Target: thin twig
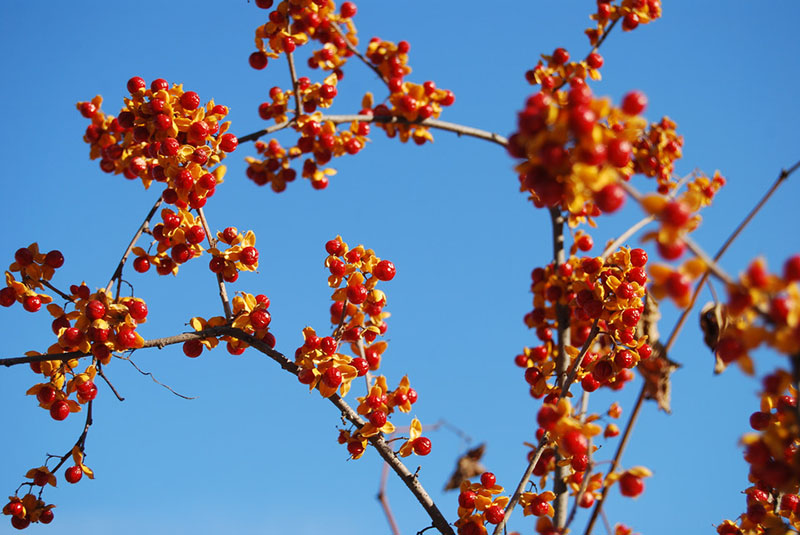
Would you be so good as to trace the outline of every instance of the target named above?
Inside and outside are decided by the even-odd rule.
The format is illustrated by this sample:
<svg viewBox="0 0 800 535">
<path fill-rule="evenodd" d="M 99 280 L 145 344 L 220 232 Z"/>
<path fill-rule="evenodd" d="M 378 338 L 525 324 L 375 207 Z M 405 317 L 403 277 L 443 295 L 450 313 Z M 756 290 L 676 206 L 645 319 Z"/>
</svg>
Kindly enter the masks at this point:
<svg viewBox="0 0 800 535">
<path fill-rule="evenodd" d="M 335 124 L 353 122 L 419 125 L 441 130 L 449 131 L 457 134 L 482 139 L 493 142 L 505 147 L 508 142 L 507 138 L 495 133 L 471 127 L 430 118 L 423 120 L 409 121 L 402 117 L 388 115 L 384 116 L 376 116 L 369 114 L 354 114 L 350 115 L 324 115 L 320 118 L 320 122 L 330 121 Z M 290 121 L 256 132 L 252 133 L 239 139 L 240 142 L 255 140 L 270 133 L 287 127 L 291 123 Z"/>
<path fill-rule="evenodd" d="M 651 215 L 642 219 L 622 233 L 615 241 L 608 245 L 601 255 L 600 257 L 604 260 L 613 252 L 628 240 L 632 236 L 642 228 L 654 220 L 655 216 Z"/>
<path fill-rule="evenodd" d="M 232 316 L 232 312 L 231 307 L 227 293 L 225 283 L 221 273 L 216 274 L 218 285 L 220 298 L 222 302 L 226 320 L 231 320 Z M 209 248 L 215 248 L 217 241 L 213 236 L 203 210 L 200 206 L 197 211 L 206 235 L 209 244 Z"/>
<path fill-rule="evenodd" d="M 382 469 L 379 491 L 377 497 L 383 509 L 391 528 L 393 535 L 400 535 L 400 531 L 392 512 L 386 493 L 387 483 L 389 472 L 389 465 L 384 462 Z"/>
<path fill-rule="evenodd" d="M 348 49 L 367 66 L 374 71 L 383 82 L 388 86 L 388 81 L 376 66 L 369 61 L 349 40 L 336 23 L 331 22 L 330 26 L 343 38 Z"/>
<path fill-rule="evenodd" d="M 297 121 L 301 115 L 301 107 L 299 91 L 297 78 L 293 56 L 293 52 L 286 52 L 286 56 L 290 72 L 291 79 L 294 93 L 295 97 L 295 109 L 296 113 L 295 117 L 295 121 Z"/>
<path fill-rule="evenodd" d="M 110 280 L 105 289 L 106 293 L 110 293 L 114 281 L 121 278 L 123 267 L 131 251 L 144 231 L 148 226 L 150 221 L 155 214 L 161 204 L 163 199 L 159 197 L 142 223 L 124 252 Z"/>
<path fill-rule="evenodd" d="M 98 362 L 96 367 L 98 375 L 100 375 L 106 383 L 110 388 L 119 401 L 124 401 L 125 399 L 118 392 L 110 381 L 103 372 L 102 365 Z"/>
<path fill-rule="evenodd" d="M 140 369 L 134 362 L 131 357 L 121 357 L 121 356 L 117 358 L 128 361 L 141 375 L 150 376 L 153 381 L 157 384 L 161 386 L 169 391 L 175 395 L 181 398 L 189 400 L 198 399 L 195 397 L 186 396 L 177 392 L 169 386 L 157 380 L 154 375 L 150 372 L 146 372 Z"/>
<path fill-rule="evenodd" d="M 55 287 L 46 280 L 40 279 L 39 282 L 52 291 L 56 293 L 61 297 L 67 301 L 74 302 L 74 300 L 72 296 L 65 293 Z"/>
</svg>

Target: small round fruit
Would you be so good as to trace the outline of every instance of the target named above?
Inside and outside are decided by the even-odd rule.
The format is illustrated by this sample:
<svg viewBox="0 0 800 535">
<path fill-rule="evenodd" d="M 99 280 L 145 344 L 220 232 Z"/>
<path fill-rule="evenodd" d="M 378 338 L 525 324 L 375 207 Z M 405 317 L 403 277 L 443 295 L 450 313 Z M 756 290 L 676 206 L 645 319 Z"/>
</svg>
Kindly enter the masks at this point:
<svg viewBox="0 0 800 535">
<path fill-rule="evenodd" d="M 51 403 L 55 401 L 56 395 L 55 389 L 49 386 L 44 386 L 39 389 L 36 395 L 39 402 L 43 404 L 47 404 Z"/>
<path fill-rule="evenodd" d="M 622 111 L 628 115 L 637 115 L 643 112 L 647 105 L 647 98 L 641 91 L 632 91 L 625 95 L 622 102 Z"/>
<path fill-rule="evenodd" d="M 381 260 L 377 265 L 374 270 L 374 274 L 379 280 L 384 281 L 388 281 L 393 279 L 396 273 L 395 265 L 391 261 L 385 260 Z"/>
<path fill-rule="evenodd" d="M 595 201 L 600 210 L 606 213 L 612 213 L 618 210 L 623 205 L 625 198 L 625 191 L 619 184 L 608 184 L 596 194 Z"/>
<path fill-rule="evenodd" d="M 486 509 L 485 513 L 485 517 L 488 522 L 492 524 L 499 524 L 503 520 L 504 516 L 504 510 L 500 506 L 495 504 Z"/>
<path fill-rule="evenodd" d="M 54 518 L 54 514 L 52 510 L 53 509 L 47 509 L 40 514 L 39 518 L 39 522 L 44 523 L 42 524 L 47 524 L 51 523 Z"/>
<path fill-rule="evenodd" d="M 250 246 L 243 248 L 239 255 L 239 258 L 242 263 L 248 266 L 254 266 L 258 261 L 259 256 L 258 251 L 255 247 Z"/>
<path fill-rule="evenodd" d="M 150 268 L 150 260 L 146 257 L 138 257 L 134 260 L 133 265 L 136 272 L 142 273 L 147 272 Z"/>
<path fill-rule="evenodd" d="M 337 388 L 342 382 L 342 376 L 341 371 L 334 367 L 326 369 L 322 376 L 322 380 L 328 387 L 333 388 Z"/>
<path fill-rule="evenodd" d="M 194 358 L 198 357 L 202 354 L 203 348 L 203 343 L 199 340 L 189 340 L 184 343 L 183 348 L 183 352 L 187 357 Z"/>
<path fill-rule="evenodd" d="M 53 250 L 48 252 L 45 258 L 45 263 L 49 266 L 55 269 L 62 267 L 64 263 L 64 257 L 62 253 L 58 250 Z"/>
<path fill-rule="evenodd" d="M 563 439 L 564 447 L 569 454 L 574 456 L 587 454 L 588 448 L 588 439 L 579 431 L 575 429 L 569 431 L 565 434 Z"/>
<path fill-rule="evenodd" d="M 65 478 L 68 483 L 74 484 L 80 481 L 83 475 L 83 471 L 82 471 L 81 467 L 76 465 L 69 468 L 65 472 Z"/>
<path fill-rule="evenodd" d="M 250 322 L 256 330 L 260 330 L 266 328 L 270 324 L 271 320 L 271 314 L 267 311 L 262 309 L 258 309 L 253 311 L 250 315 Z"/>
<path fill-rule="evenodd" d="M 249 63 L 252 68 L 259 70 L 263 69 L 267 66 L 268 62 L 268 58 L 265 53 L 258 51 L 252 53 L 249 57 Z"/>
<path fill-rule="evenodd" d="M 423 456 L 427 455 L 431 452 L 432 444 L 430 440 L 426 437 L 419 437 L 413 441 L 412 445 L 414 453 L 418 455 Z"/>
<path fill-rule="evenodd" d="M 635 497 L 641 494 L 644 489 L 644 484 L 643 479 L 626 471 L 621 477 L 619 481 L 620 485 L 620 490 L 624 497 Z"/>
<path fill-rule="evenodd" d="M 23 306 L 26 311 L 33 312 L 37 312 L 41 307 L 41 298 L 37 295 L 29 295 L 24 298 L 23 302 Z"/>
<path fill-rule="evenodd" d="M 494 474 L 490 472 L 484 472 L 481 476 L 481 483 L 484 487 L 489 488 L 493 487 L 496 483 L 496 478 Z"/>
<path fill-rule="evenodd" d="M 478 495 L 474 492 L 468 490 L 463 492 L 459 495 L 458 500 L 459 506 L 465 509 L 473 509 L 475 506 L 475 501 Z"/>
<path fill-rule="evenodd" d="M 27 528 L 30 524 L 30 520 L 26 518 L 22 517 L 13 516 L 11 519 L 11 523 L 13 527 L 19 530 Z"/>
<path fill-rule="evenodd" d="M 77 388 L 78 394 L 85 400 L 90 401 L 96 398 L 98 390 L 95 384 L 92 380 L 88 380 L 78 385 Z"/>
<path fill-rule="evenodd" d="M 66 419 L 70 412 L 70 408 L 68 403 L 62 399 L 58 401 L 54 402 L 50 409 L 50 413 L 52 418 L 58 421 L 62 421 Z"/>
</svg>

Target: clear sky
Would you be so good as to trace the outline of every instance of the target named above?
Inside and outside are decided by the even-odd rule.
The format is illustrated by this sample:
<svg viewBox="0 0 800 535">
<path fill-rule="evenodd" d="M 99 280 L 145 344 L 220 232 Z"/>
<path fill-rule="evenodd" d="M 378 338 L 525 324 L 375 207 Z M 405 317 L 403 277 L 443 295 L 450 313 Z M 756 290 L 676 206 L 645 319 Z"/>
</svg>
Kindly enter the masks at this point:
<svg viewBox="0 0 800 535">
<path fill-rule="evenodd" d="M 519 190 L 511 160 L 499 146 L 438 131 L 432 146 L 401 145 L 375 129 L 364 152 L 332 162 L 338 172 L 324 192 L 299 179 L 278 195 L 245 179 L 243 158 L 254 150 L 246 143 L 228 159 L 229 173 L 206 209 L 212 226 L 255 230 L 261 255 L 259 274 L 243 274 L 232 289 L 270 295 L 277 348 L 292 356 L 306 324 L 325 332 L 329 325 L 324 243 L 340 233 L 350 245 L 364 244 L 397 265 L 397 278 L 385 286 L 391 313 L 383 370 L 394 384 L 406 373 L 421 396 L 412 413 L 429 425 L 443 419 L 487 447 L 485 463 L 510 492 L 521 476 L 538 409 L 512 359 L 523 347 L 537 342 L 521 321 L 530 306 L 529 271 L 548 262 L 551 251 L 549 217 L 531 207 Z M 375 499 L 382 465 L 374 450 L 354 462 L 336 441 L 339 418 L 334 408 L 256 352 L 232 358 L 222 348 L 191 361 L 175 346 L 136 353 L 137 364 L 194 401 L 181 400 L 118 360 L 106 370 L 125 400 L 121 404 L 102 383 L 86 453 L 97 479 L 45 490 L 45 500 L 58 505 L 54 523 L 29 529 L 51 533 L 272 533 L 373 535 L 390 531 Z M 160 192 L 100 171 L 81 138 L 86 126 L 74 103 L 102 93 L 107 113 L 119 110 L 129 77 L 164 78 L 230 107 L 233 132 L 240 136 L 265 127 L 256 110 L 273 85 L 289 86 L 288 70 L 281 61 L 260 72 L 248 67 L 255 27 L 265 21 L 265 12 L 248 2 L 26 2 L 11 0 L 0 7 L 3 85 L 3 222 L 0 251 L 9 265 L 16 249 L 37 240 L 44 250 L 59 248 L 67 259 L 55 282 L 105 286 L 126 244 Z M 796 22 L 800 14 L 797 2 L 665 2 L 663 19 L 628 34 L 615 31 L 602 47 L 604 80 L 592 87 L 617 102 L 630 89 L 641 89 L 649 98 L 648 118 L 672 117 L 686 141 L 677 173 L 719 170 L 729 180 L 694 237 L 712 252 L 780 172 L 800 158 Z M 595 2 L 361 2 L 355 19 L 363 44 L 372 36 L 410 42 L 411 82 L 432 81 L 455 92 L 456 102 L 440 118 L 508 135 L 515 128 L 515 115 L 531 91 L 522 74 L 558 45 L 581 57 L 589 48 L 583 32 Z M 609 519 L 651 535 L 713 532 L 712 525 L 743 512 L 747 473 L 738 441 L 757 405 L 758 383 L 734 368 L 715 378 L 712 357 L 701 341 L 694 316 L 671 357 L 684 365 L 673 380 L 673 415 L 667 416 L 646 404 L 622 466 L 647 465 L 655 474 L 638 500 L 622 499 L 614 488 L 606 508 Z M 45 454 L 66 452 L 82 429 L 82 417 L 56 422 L 24 393 L 37 379 L 25 366 L 0 370 L 0 396 L 6 429 L 0 450 L 0 487 L 10 496 L 28 469 L 42 464 Z M 126 278 L 151 309 L 141 334 L 150 339 L 184 331 L 190 317 L 222 314 L 213 278 L 202 260 L 183 266 L 177 279 L 126 272 Z M 800 185 L 793 176 L 721 263 L 735 275 L 759 254 L 777 270 L 800 246 L 795 227 Z M 458 435 L 442 430 L 432 433 L 433 453 L 408 460 L 449 520 L 456 520 L 456 494 L 441 492 L 456 459 L 468 446 Z M 2 310 L 3 357 L 46 348 L 54 341 L 45 312 L 32 315 L 17 307 Z M 354 60 L 348 67 L 332 112 L 355 113 L 365 89 L 382 94 L 375 74 Z M 391 481 L 388 494 L 404 534 L 418 532 L 430 522 L 400 483 Z M 602 244 L 642 216 L 631 202 L 619 215 L 601 219 L 594 241 Z M 639 388 L 638 379 L 619 395 L 593 395 L 592 409 L 601 413 L 617 398 L 627 413 Z M 760 352 L 755 365 L 760 376 L 782 362 Z M 661 333 L 670 331 L 676 310 L 665 304 Z M 534 521 L 517 516 L 509 528 L 530 532 Z M 600 449 L 595 459 L 611 458 L 616 441 Z M 320 76 L 299 60 L 301 75 Z M 574 525 L 582 532 L 585 514 Z"/>
</svg>

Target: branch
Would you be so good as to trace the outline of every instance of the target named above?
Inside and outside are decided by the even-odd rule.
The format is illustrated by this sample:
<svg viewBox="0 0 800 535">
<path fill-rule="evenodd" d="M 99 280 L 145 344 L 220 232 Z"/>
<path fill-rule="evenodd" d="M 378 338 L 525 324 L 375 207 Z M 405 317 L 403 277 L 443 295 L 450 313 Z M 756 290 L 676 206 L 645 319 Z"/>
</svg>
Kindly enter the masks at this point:
<svg viewBox="0 0 800 535">
<path fill-rule="evenodd" d="M 221 273 L 216 274 L 219 289 L 219 293 L 223 306 L 226 319 L 230 321 L 232 317 L 232 312 L 224 280 Z M 200 206 L 197 210 L 209 244 L 209 248 L 214 248 L 217 242 L 212 234 L 203 210 Z"/>
<path fill-rule="evenodd" d="M 642 228 L 654 220 L 655 220 L 655 216 L 651 215 L 642 219 L 624 232 L 613 242 L 607 246 L 600 257 L 604 260 L 613 252 L 628 240 L 632 236 Z"/>
<path fill-rule="evenodd" d="M 568 307 L 559 301 L 556 305 L 557 337 L 558 352 L 555 371 L 556 375 L 556 384 L 562 391 L 567 378 L 568 358 L 564 347 L 570 343 L 569 321 L 570 315 Z M 558 463 L 561 456 L 557 454 L 553 489 L 556 495 L 554 506 L 555 511 L 554 520 L 557 528 L 563 528 L 566 524 L 568 501 L 569 497 L 565 480 L 568 475 L 568 469 Z M 566 254 L 564 244 L 564 216 L 558 208 L 552 207 L 550 211 L 553 236 L 553 247 L 554 269 L 566 262 Z"/>
<path fill-rule="evenodd" d="M 111 288 L 115 280 L 121 279 L 123 267 L 131 251 L 144 231 L 148 226 L 150 221 L 155 214 L 162 202 L 162 198 L 159 197 L 142 223 L 124 252 L 120 261 L 105 289 L 106 294 L 110 293 Z"/>
<path fill-rule="evenodd" d="M 298 120 L 301 114 L 301 108 L 300 97 L 298 89 L 298 84 L 294 61 L 292 52 L 286 52 L 286 56 L 290 72 L 291 79 L 295 98 L 295 121 Z"/>
<path fill-rule="evenodd" d="M 378 68 L 373 64 L 353 45 L 342 31 L 338 24 L 331 22 L 330 25 L 344 40 L 348 49 L 366 65 L 376 73 L 379 78 L 388 86 L 388 82 Z"/>
<path fill-rule="evenodd" d="M 363 114 L 355 114 L 351 115 L 324 115 L 320 118 L 320 122 L 330 121 L 336 124 L 358 121 L 358 122 L 415 125 L 419 125 L 441 130 L 449 131 L 461 135 L 482 139 L 493 142 L 505 147 L 508 142 L 507 138 L 498 134 L 475 128 L 454 123 L 429 118 L 424 120 L 408 121 L 402 117 L 394 116 L 378 116 Z M 238 139 L 241 142 L 255 140 L 265 135 L 285 128 L 290 125 L 292 121 L 288 121 L 251 134 Z"/>
</svg>

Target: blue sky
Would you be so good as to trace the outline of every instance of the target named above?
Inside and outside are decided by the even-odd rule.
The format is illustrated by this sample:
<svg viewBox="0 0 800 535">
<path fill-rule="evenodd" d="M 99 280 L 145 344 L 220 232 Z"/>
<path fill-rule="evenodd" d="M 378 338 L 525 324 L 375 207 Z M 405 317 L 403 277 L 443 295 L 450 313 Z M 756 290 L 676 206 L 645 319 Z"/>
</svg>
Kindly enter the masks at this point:
<svg viewBox="0 0 800 535">
<path fill-rule="evenodd" d="M 383 369 L 393 384 L 406 373 L 421 396 L 413 414 L 428 424 L 444 419 L 487 447 L 485 462 L 506 488 L 514 488 L 522 472 L 538 406 L 529 396 L 513 355 L 536 341 L 521 321 L 530 304 L 530 269 L 546 263 L 551 252 L 549 220 L 519 193 L 511 159 L 496 145 L 436 131 L 432 146 L 403 145 L 375 130 L 364 152 L 332 162 L 338 173 L 321 193 L 299 179 L 279 196 L 245 179 L 243 157 L 254 152 L 245 144 L 228 159 L 229 173 L 205 211 L 212 226 L 255 230 L 261 255 L 259 274 L 243 274 L 232 289 L 270 295 L 278 348 L 290 356 L 300 343 L 303 326 L 328 329 L 329 292 L 323 263 L 325 242 L 340 233 L 350 245 L 364 244 L 397 265 L 398 277 L 385 285 L 391 317 Z M 121 361 L 107 371 L 126 401 L 120 404 L 102 383 L 85 459 L 98 478 L 45 491 L 45 499 L 58 505 L 52 525 L 29 529 L 52 533 L 271 533 L 291 528 L 295 533 L 389 533 L 376 499 L 381 463 L 374 451 L 353 462 L 336 442 L 338 415 L 333 407 L 256 353 L 233 358 L 221 349 L 191 360 L 174 347 L 136 353 L 137 364 L 194 401 L 178 399 Z M 233 133 L 243 135 L 265 127 L 256 110 L 273 85 L 288 85 L 288 70 L 280 61 L 259 72 L 247 67 L 255 28 L 266 14 L 248 2 L 141 2 L 133 5 L 107 2 L 33 4 L 11 0 L 0 7 L 4 116 L 4 210 L 0 249 L 10 264 L 15 250 L 37 240 L 43 249 L 59 248 L 67 259 L 55 282 L 104 287 L 129 239 L 159 192 L 101 172 L 81 139 L 86 123 L 73 104 L 102 93 L 107 113 L 119 110 L 129 77 L 163 78 L 230 107 Z M 604 79 L 593 90 L 616 100 L 633 88 L 649 96 L 648 119 L 671 116 L 686 141 L 677 173 L 719 170 L 729 180 L 694 237 L 712 252 L 783 168 L 799 160 L 796 58 L 800 55 L 794 24 L 800 14 L 797 3 L 666 2 L 663 19 L 626 34 L 615 32 L 602 47 Z M 514 129 L 515 115 L 531 91 L 522 73 L 559 45 L 580 57 L 589 49 L 583 32 L 595 2 L 414 2 L 395 4 L 361 2 L 355 19 L 363 44 L 372 36 L 411 43 L 412 82 L 432 81 L 455 92 L 456 102 L 440 118 L 508 135 Z M 758 383 L 733 369 L 716 378 L 693 317 L 671 357 L 684 365 L 673 380 L 673 415 L 645 406 L 622 466 L 646 465 L 655 471 L 643 496 L 632 502 L 613 491 L 606 510 L 611 522 L 623 522 L 643 533 L 701 532 L 744 511 L 747 473 L 738 440 L 757 404 Z M 27 470 L 43 463 L 45 453 L 67 452 L 83 426 L 80 417 L 56 422 L 23 393 L 37 378 L 25 367 L 0 372 L 0 402 L 5 407 L 6 437 L 1 447 L 0 484 L 11 495 Z M 137 294 L 148 302 L 150 319 L 141 330 L 148 339 L 183 332 L 190 317 L 221 314 L 213 279 L 203 260 L 183 266 L 178 279 L 126 273 Z M 800 185 L 793 177 L 724 258 L 723 266 L 735 275 L 759 254 L 775 269 L 800 248 L 793 226 Z M 432 434 L 433 453 L 409 461 L 448 518 L 456 520 L 456 495 L 440 492 L 465 442 L 443 429 Z M 3 311 L 4 357 L 47 348 L 53 340 L 46 314 L 32 315 L 17 307 Z M 372 72 L 354 61 L 348 66 L 333 112 L 355 112 L 365 90 L 382 91 Z M 394 480 L 388 493 L 404 533 L 414 533 L 429 525 L 424 512 Z M 631 202 L 620 214 L 601 219 L 595 243 L 614 237 L 641 216 Z M 602 413 L 615 398 L 628 410 L 639 388 L 638 381 L 619 394 L 592 396 L 592 409 Z M 756 369 L 761 376 L 783 361 L 759 352 Z M 661 333 L 670 331 L 676 310 L 665 304 Z M 533 521 L 519 517 L 509 527 L 529 531 Z M 609 459 L 617 443 L 611 441 L 596 456 Z"/>
</svg>

